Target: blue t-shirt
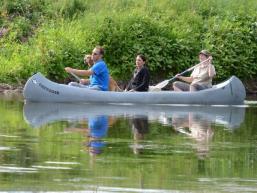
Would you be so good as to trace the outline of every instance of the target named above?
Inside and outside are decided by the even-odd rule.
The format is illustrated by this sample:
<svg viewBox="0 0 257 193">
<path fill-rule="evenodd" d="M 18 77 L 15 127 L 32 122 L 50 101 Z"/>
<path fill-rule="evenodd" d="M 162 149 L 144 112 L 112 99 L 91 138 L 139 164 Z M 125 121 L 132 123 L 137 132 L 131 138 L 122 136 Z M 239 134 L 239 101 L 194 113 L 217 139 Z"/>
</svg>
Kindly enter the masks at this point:
<svg viewBox="0 0 257 193">
<path fill-rule="evenodd" d="M 106 136 L 107 135 L 108 127 L 108 117 L 106 116 L 98 116 L 94 117 L 90 118 L 92 117 L 90 117 L 88 122 L 90 130 L 90 136 L 96 138 L 102 138 Z"/>
<path fill-rule="evenodd" d="M 93 73 L 90 77 L 90 86 L 98 86 L 101 90 L 106 91 L 108 90 L 109 82 L 109 72 L 107 66 L 103 60 L 99 60 L 90 68 L 93 72 Z"/>
</svg>

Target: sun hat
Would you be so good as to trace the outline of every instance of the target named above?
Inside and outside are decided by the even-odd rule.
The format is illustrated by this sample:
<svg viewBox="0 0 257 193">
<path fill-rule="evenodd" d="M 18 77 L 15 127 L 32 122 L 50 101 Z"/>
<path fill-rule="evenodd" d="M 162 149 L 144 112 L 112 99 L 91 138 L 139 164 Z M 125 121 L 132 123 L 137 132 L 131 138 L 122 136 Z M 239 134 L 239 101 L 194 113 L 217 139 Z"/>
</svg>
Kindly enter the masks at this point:
<svg viewBox="0 0 257 193">
<path fill-rule="evenodd" d="M 202 50 L 198 53 L 201 54 L 202 54 L 208 57 L 209 56 L 211 56 L 211 53 L 209 51 L 205 50 Z"/>
</svg>

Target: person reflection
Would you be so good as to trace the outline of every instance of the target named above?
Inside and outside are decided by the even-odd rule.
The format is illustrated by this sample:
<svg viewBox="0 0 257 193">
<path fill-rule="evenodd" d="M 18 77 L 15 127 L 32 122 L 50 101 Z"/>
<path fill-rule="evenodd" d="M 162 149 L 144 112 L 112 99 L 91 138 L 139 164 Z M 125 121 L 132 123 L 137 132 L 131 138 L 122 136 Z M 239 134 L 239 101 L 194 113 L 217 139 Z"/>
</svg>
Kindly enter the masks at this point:
<svg viewBox="0 0 257 193">
<path fill-rule="evenodd" d="M 137 116 L 132 119 L 132 130 L 133 134 L 134 142 L 133 146 L 132 146 L 134 154 L 138 154 L 142 153 L 143 146 L 139 144 L 144 138 L 145 134 L 149 132 L 148 121 L 148 117 L 146 116 Z"/>
<path fill-rule="evenodd" d="M 88 145 L 87 145 L 90 155 L 97 155 L 101 153 L 103 149 L 106 145 L 102 138 L 106 136 L 107 135 L 108 127 L 108 117 L 103 115 L 101 116 L 89 117 L 88 122 L 88 127 L 89 131 L 88 136 Z"/>
<path fill-rule="evenodd" d="M 208 120 L 204 119 L 203 115 L 202 117 L 196 114 L 190 113 L 185 117 L 179 117 L 173 116 L 172 119 L 172 124 L 175 130 L 188 136 L 196 141 L 196 145 L 193 147 L 196 149 L 198 158 L 203 159 L 208 155 L 209 151 L 209 144 L 212 139 L 214 133 L 212 128 L 211 127 L 211 122 Z"/>
</svg>

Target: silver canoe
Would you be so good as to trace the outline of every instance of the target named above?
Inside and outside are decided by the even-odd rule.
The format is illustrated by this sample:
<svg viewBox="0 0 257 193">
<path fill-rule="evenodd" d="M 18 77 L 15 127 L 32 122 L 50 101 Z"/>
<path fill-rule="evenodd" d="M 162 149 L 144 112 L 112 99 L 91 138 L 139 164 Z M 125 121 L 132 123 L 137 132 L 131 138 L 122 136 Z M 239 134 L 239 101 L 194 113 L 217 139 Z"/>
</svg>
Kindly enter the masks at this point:
<svg viewBox="0 0 257 193">
<path fill-rule="evenodd" d="M 174 124 L 174 119 L 180 119 L 178 120 L 188 121 L 190 115 L 195 118 L 195 121 L 202 122 L 206 122 L 218 124 L 225 126 L 227 129 L 232 130 L 238 128 L 245 118 L 245 108 L 241 106 L 212 106 L 172 105 L 141 105 L 137 104 L 133 105 L 109 104 L 86 104 L 64 103 L 40 103 L 28 102 L 24 104 L 23 112 L 24 118 L 32 127 L 39 127 L 49 123 L 52 123 L 58 121 L 73 121 L 86 120 L 92 117 L 100 116 L 123 117 L 123 116 L 132 118 L 137 117 L 147 117 L 148 120 L 153 121 L 157 121 L 165 125 L 170 125 Z"/>
<path fill-rule="evenodd" d="M 122 92 L 100 91 L 88 90 L 90 89 L 76 87 L 63 84 L 59 84 L 51 81 L 43 76 L 41 73 L 38 73 L 29 78 L 24 88 L 23 93 L 25 100 L 29 101 L 40 102 L 65 102 L 73 103 L 77 102 L 90 103 L 124 103 L 157 104 L 189 104 L 212 105 L 236 105 L 243 104 L 246 94 L 244 86 L 238 78 L 234 76 L 224 82 L 213 86 L 212 88 L 196 92 L 177 92 L 171 91 L 149 92 Z"/>
</svg>

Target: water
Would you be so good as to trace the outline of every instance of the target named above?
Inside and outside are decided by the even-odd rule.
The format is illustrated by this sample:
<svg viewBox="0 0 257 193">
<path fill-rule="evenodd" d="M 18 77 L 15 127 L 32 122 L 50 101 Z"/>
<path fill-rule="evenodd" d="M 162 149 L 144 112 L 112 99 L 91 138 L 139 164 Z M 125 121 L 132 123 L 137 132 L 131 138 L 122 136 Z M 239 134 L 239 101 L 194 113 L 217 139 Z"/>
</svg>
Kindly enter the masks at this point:
<svg viewBox="0 0 257 193">
<path fill-rule="evenodd" d="M 257 118 L 257 107 L 256 102 L 248 102 L 244 105 L 235 107 L 221 106 L 187 106 L 147 105 L 137 106 L 129 104 L 125 105 L 113 105 L 28 103 L 24 104 L 22 100 L 10 100 L 0 99 L 1 122 L 0 131 L 0 192 L 118 192 L 253 192 L 257 192 Z"/>
</svg>

